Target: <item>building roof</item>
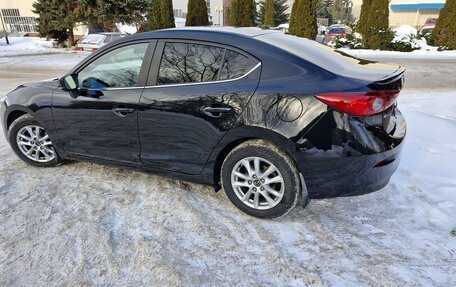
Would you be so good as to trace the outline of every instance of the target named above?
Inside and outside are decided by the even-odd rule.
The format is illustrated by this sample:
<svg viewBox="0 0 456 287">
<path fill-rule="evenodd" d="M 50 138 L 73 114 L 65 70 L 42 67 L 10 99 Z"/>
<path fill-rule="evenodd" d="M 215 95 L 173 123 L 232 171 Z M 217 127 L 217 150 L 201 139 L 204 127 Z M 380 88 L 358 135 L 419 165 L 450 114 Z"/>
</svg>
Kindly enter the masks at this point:
<svg viewBox="0 0 456 287">
<path fill-rule="evenodd" d="M 391 10 L 407 10 L 428 9 L 439 9 L 443 8 L 444 4 L 445 4 L 446 0 L 393 0 L 390 2 L 391 8 Z"/>
</svg>

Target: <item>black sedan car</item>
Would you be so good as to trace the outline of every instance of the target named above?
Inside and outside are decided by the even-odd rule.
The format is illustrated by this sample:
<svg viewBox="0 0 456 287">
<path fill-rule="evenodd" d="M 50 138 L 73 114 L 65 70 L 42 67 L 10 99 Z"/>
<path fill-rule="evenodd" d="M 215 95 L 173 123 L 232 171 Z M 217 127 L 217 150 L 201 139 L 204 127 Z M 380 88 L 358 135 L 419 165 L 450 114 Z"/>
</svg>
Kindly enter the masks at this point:
<svg viewBox="0 0 456 287">
<path fill-rule="evenodd" d="M 397 167 L 405 135 L 405 122 L 395 103 L 403 84 L 403 68 L 357 59 L 312 41 L 272 31 L 253 28 L 187 28 L 147 32 L 123 38 L 103 47 L 85 59 L 60 79 L 22 85 L 0 99 L 0 112 L 4 131 L 13 150 L 23 161 L 36 166 L 56 166 L 66 159 L 89 161 L 135 168 L 210 185 L 217 190 L 223 188 L 231 201 L 244 212 L 260 218 L 271 218 L 285 215 L 298 203 L 304 206 L 313 198 L 358 195 L 378 190 L 385 186 Z"/>
</svg>

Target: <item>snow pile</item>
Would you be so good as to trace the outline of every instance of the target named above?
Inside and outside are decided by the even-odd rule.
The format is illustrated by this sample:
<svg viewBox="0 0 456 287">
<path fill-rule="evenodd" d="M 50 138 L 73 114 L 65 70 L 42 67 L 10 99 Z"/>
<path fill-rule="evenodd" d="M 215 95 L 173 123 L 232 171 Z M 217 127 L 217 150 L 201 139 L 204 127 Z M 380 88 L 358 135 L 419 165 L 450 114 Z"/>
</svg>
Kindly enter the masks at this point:
<svg viewBox="0 0 456 287">
<path fill-rule="evenodd" d="M 394 43 L 401 43 L 405 45 L 409 45 L 413 49 L 423 49 L 427 50 L 429 46 L 428 47 L 426 39 L 422 38 L 417 38 L 417 36 L 418 30 L 413 27 L 409 25 L 403 25 L 393 30 L 394 34 L 394 39 L 391 41 Z"/>
<path fill-rule="evenodd" d="M 9 45 L 6 44 L 6 40 L 4 38 L 0 39 L 0 56 L 9 56 L 26 54 L 37 53 L 52 53 L 61 52 L 57 49 L 54 49 L 53 46 L 52 41 L 46 41 L 45 39 L 32 37 L 9 37 Z"/>
<path fill-rule="evenodd" d="M 417 29 L 409 25 L 401 25 L 393 30 L 397 36 L 402 36 L 417 35 Z"/>
</svg>

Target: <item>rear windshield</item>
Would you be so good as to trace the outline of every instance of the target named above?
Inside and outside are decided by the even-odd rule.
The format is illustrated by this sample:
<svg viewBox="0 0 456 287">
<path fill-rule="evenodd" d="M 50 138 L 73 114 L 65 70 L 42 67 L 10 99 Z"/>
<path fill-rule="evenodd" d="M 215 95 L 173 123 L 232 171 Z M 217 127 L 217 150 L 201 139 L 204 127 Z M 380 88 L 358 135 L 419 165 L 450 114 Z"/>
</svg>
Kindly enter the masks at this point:
<svg viewBox="0 0 456 287">
<path fill-rule="evenodd" d="M 329 33 L 334 33 L 332 34 L 341 33 L 345 33 L 345 28 L 331 28 L 329 31 Z"/>
<path fill-rule="evenodd" d="M 259 40 L 273 45 L 291 53 L 307 61 L 323 68 L 329 71 L 333 71 L 344 70 L 348 67 L 358 64 L 367 64 L 372 62 L 369 61 L 358 59 L 347 54 L 329 47 L 307 39 L 280 33 L 267 33 L 255 38 Z"/>
</svg>

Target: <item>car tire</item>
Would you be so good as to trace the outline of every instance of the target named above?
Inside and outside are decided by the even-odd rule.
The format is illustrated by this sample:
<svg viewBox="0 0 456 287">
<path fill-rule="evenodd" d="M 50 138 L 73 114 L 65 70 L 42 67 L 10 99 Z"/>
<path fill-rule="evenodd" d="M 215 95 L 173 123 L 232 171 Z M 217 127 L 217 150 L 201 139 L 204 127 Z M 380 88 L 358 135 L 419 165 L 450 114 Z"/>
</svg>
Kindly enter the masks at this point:
<svg viewBox="0 0 456 287">
<path fill-rule="evenodd" d="M 291 157 L 282 149 L 270 142 L 263 140 L 249 140 L 234 148 L 226 157 L 222 166 L 221 175 L 223 189 L 230 200 L 234 205 L 246 213 L 252 216 L 265 219 L 276 218 L 283 216 L 290 212 L 298 202 L 301 195 L 302 189 L 299 173 L 295 163 Z"/>
<path fill-rule="evenodd" d="M 45 130 L 38 121 L 36 121 L 31 115 L 27 114 L 16 119 L 10 126 L 8 132 L 8 140 L 12 148 L 18 157 L 25 162 L 31 165 L 41 167 L 50 167 L 59 165 L 62 161 L 53 147 L 52 142 Z"/>
</svg>

